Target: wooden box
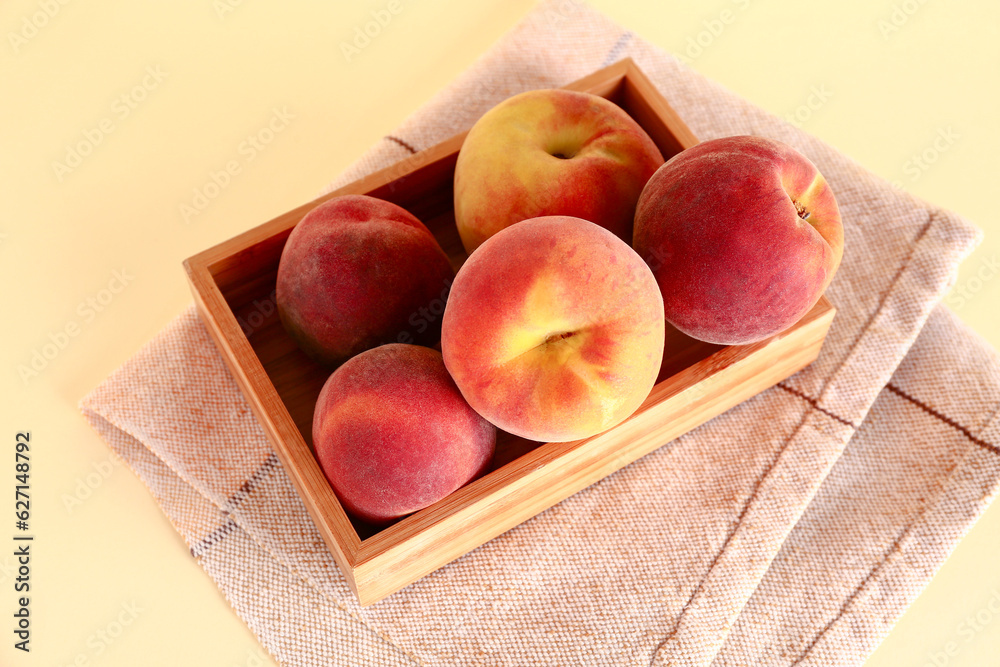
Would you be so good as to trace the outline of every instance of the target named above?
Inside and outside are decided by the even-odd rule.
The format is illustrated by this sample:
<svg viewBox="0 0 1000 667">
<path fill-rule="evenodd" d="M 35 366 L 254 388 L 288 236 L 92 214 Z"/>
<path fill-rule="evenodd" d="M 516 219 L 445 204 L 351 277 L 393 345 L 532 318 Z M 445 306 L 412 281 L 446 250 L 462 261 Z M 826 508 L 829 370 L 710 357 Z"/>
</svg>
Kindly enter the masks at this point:
<svg viewBox="0 0 1000 667">
<path fill-rule="evenodd" d="M 340 567 L 363 606 L 380 600 L 801 369 L 817 357 L 835 311 L 825 297 L 793 328 L 767 341 L 745 346 L 718 346 L 694 340 L 668 327 L 661 377 L 640 409 L 624 423 L 595 437 L 568 443 L 535 443 L 500 432 L 493 471 L 433 505 L 380 530 L 352 520 L 345 513 L 319 467 L 311 448 L 311 422 L 315 400 L 328 373 L 304 356 L 285 333 L 273 307 L 276 273 L 282 248 L 293 226 L 313 207 L 331 197 L 349 193 L 366 194 L 392 201 L 411 211 L 429 227 L 458 268 L 466 257 L 457 233 L 452 212 L 452 172 L 465 134 L 460 134 L 188 259 L 185 266 L 200 314 Z M 698 141 L 633 62 L 625 59 L 566 87 L 607 97 L 626 110 L 649 134 L 667 159 Z"/>
</svg>

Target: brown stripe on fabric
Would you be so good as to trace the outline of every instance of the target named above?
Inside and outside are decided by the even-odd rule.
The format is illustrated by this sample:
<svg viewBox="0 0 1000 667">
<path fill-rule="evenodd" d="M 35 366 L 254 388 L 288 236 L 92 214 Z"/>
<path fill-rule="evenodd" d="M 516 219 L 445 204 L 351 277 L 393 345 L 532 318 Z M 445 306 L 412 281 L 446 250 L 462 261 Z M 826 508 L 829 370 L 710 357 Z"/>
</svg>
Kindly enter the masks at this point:
<svg viewBox="0 0 1000 667">
<path fill-rule="evenodd" d="M 794 667 L 802 662 L 816 645 L 835 623 L 841 619 L 857 596 L 871 581 L 879 569 L 884 565 L 891 554 L 898 550 L 903 539 L 917 522 L 914 521 L 902 531 L 878 562 L 872 567 L 867 575 L 844 601 L 835 617 L 828 622 L 807 645 L 799 656 L 789 667 Z M 916 406 L 929 415 L 937 419 L 958 431 L 970 441 L 980 447 L 995 454 L 1000 455 L 1000 447 L 986 442 L 975 436 L 965 427 L 954 420 L 916 398 L 890 382 L 886 384 L 886 389 Z"/>
<path fill-rule="evenodd" d="M 738 516 L 733 523 L 721 547 L 715 555 L 674 621 L 673 625 L 664 638 L 653 650 L 649 663 L 650 667 L 654 665 L 660 652 L 677 633 L 683 618 L 694 600 L 703 588 L 722 555 L 726 552 L 732 540 L 743 522 L 746 515 L 756 499 L 763 483 L 770 475 L 787 448 L 808 418 L 808 412 L 804 412 L 799 425 L 788 435 L 769 461 L 764 469 L 754 482 L 751 492 L 743 504 Z"/>
<path fill-rule="evenodd" d="M 622 53 L 635 34 L 630 31 L 625 31 L 618 39 L 609 52 L 602 64 L 601 67 L 608 67 L 620 58 Z"/>
<path fill-rule="evenodd" d="M 1000 447 L 991 443 L 989 443 L 973 435 L 968 429 L 949 417 L 909 394 L 890 382 L 886 386 L 890 391 L 918 407 L 928 414 L 957 430 L 973 443 L 982 448 L 995 454 L 1000 455 Z"/>
<path fill-rule="evenodd" d="M 190 552 L 193 557 L 198 558 L 202 556 L 210 548 L 219 542 L 229 534 L 236 528 L 236 524 L 232 518 L 227 518 L 226 522 L 211 532 L 204 538 L 190 548 Z"/>
<path fill-rule="evenodd" d="M 839 611 L 814 637 L 806 646 L 801 653 L 788 667 L 794 667 L 804 660 L 822 638 L 845 613 L 858 594 L 864 589 L 887 560 L 891 554 L 897 551 L 903 539 L 909 533 L 915 522 L 909 525 L 901 532 L 875 565 L 870 570 L 866 577 L 861 581 L 844 601 Z"/>
<path fill-rule="evenodd" d="M 235 509 L 250 493 L 260 482 L 263 477 L 271 472 L 278 463 L 277 455 L 272 451 L 262 464 L 240 488 L 227 500 L 222 509 L 223 514 L 227 515 Z"/>
<path fill-rule="evenodd" d="M 855 429 L 859 428 L 854 423 L 822 407 L 818 404 L 818 400 L 780 381 L 776 386 L 800 398 L 822 413 L 834 419 L 843 424 Z"/>
<path fill-rule="evenodd" d="M 908 266 L 921 241 L 933 224 L 933 214 L 929 214 L 927 221 L 915 235 L 909 252 L 902 262 L 890 281 L 887 288 L 880 296 L 876 307 L 865 323 L 859 330 L 855 338 L 848 347 L 848 359 L 854 351 L 861 340 L 869 330 L 873 322 L 883 310 L 887 298 L 891 295 L 896 293 L 895 286 Z"/>
<path fill-rule="evenodd" d="M 410 152 L 414 154 L 419 151 L 407 142 L 401 139 L 391 135 L 386 135 L 385 138 L 399 145 Z"/>
</svg>

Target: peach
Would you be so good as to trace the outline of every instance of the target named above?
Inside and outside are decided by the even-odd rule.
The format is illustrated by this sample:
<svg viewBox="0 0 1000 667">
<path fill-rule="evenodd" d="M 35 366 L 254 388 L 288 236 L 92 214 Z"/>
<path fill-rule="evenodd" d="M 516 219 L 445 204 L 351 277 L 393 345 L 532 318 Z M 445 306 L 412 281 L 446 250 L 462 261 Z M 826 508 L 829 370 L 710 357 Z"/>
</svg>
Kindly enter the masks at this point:
<svg viewBox="0 0 1000 667">
<path fill-rule="evenodd" d="M 471 253 L 490 236 L 520 220 L 549 215 L 569 215 L 600 224 L 630 244 L 635 205 L 644 184 L 664 160 L 647 133 L 620 107 L 597 95 L 558 89 L 529 91 L 512 97 L 491 109 L 476 122 L 462 144 L 455 169 L 454 206 L 457 227 L 466 250 Z"/>
<path fill-rule="evenodd" d="M 765 339 L 790 327 L 812 308 L 827 287 L 839 265 L 843 250 L 843 230 L 839 209 L 832 190 L 813 163 L 789 145 L 755 136 L 734 136 L 701 143 L 673 157 L 656 172 L 644 188 L 637 207 L 633 247 L 652 268 L 663 295 L 666 320 L 693 338 L 720 344 L 743 344 Z"/>
<path fill-rule="evenodd" d="M 444 315 L 441 340 L 444 362 L 466 400 L 479 413 L 502 430 L 536 441 L 568 441 L 595 435 L 623 421 L 637 409 L 652 389 L 661 363 L 665 330 L 661 297 L 651 270 L 628 245 L 606 229 L 584 220 L 566 216 L 549 216 L 522 221 L 492 236 L 471 255 L 457 274 Z"/>
<path fill-rule="evenodd" d="M 282 252 L 277 275 L 276 300 L 283 326 L 303 351 L 320 363 L 333 366 L 371 347 L 391 342 L 435 345 L 440 335 L 440 319 L 420 316 L 444 304 L 454 273 L 449 260 L 429 230 L 412 214 L 390 202 L 363 195 L 347 195 L 331 199 L 311 210 L 293 229 Z"/>
<path fill-rule="evenodd" d="M 445 368 L 440 353 L 430 348 L 401 344 L 389 344 L 363 352 L 343 364 L 328 378 L 316 403 L 312 431 L 316 457 L 340 501 L 352 516 L 379 525 L 431 505 L 483 473 L 492 461 L 497 430 L 469 407 Z"/>
</svg>

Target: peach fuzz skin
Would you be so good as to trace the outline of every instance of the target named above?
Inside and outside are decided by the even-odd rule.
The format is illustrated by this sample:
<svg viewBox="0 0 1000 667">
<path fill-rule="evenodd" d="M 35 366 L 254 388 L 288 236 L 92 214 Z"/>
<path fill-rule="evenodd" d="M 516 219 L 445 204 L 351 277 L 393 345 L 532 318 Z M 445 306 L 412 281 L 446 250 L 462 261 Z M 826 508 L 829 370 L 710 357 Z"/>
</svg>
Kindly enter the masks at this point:
<svg viewBox="0 0 1000 667">
<path fill-rule="evenodd" d="M 568 215 L 592 221 L 630 243 L 635 205 L 644 184 L 664 160 L 646 132 L 622 108 L 596 95 L 559 89 L 527 91 L 504 101 L 483 115 L 470 131 L 461 148 L 455 170 L 454 203 L 456 222 L 464 247 L 470 253 L 496 232 L 521 220 L 548 215 Z"/>
<path fill-rule="evenodd" d="M 449 260 L 429 230 L 413 215 L 393 203 L 362 195 L 347 195 L 330 199 L 309 212 L 295 227 L 287 240 L 279 264 L 276 288 L 278 310 L 286 331 L 311 358 L 330 367 L 376 345 L 392 342 L 436 345 L 440 334 L 440 320 L 415 328 L 410 321 L 412 316 L 436 300 L 445 298 L 454 273 Z"/>
<path fill-rule="evenodd" d="M 427 507 L 484 473 L 489 468 L 495 449 L 496 429 L 469 407 L 444 367 L 439 351 L 414 345 L 391 344 L 371 349 L 350 359 L 330 376 L 319 395 L 313 419 L 313 441 L 318 461 L 347 513 L 377 526 Z"/>
<path fill-rule="evenodd" d="M 839 209 L 831 189 L 813 163 L 789 146 L 776 141 L 752 136 L 735 136 L 701 143 L 680 153 L 663 165 L 647 184 L 637 206 L 634 247 L 653 270 L 662 291 L 667 321 L 684 333 L 701 340 L 721 344 L 744 344 L 762 340 L 789 328 L 811 309 L 830 283 L 842 257 L 844 238 Z"/>
<path fill-rule="evenodd" d="M 654 385 L 662 359 L 664 332 L 662 300 L 651 271 L 631 248 L 607 230 L 584 220 L 565 216 L 549 216 L 523 221 L 496 234 L 475 251 L 458 273 L 444 315 L 441 344 L 445 364 L 470 406 L 499 428 L 529 439 L 546 442 L 575 440 L 597 434 L 623 421 L 639 407 Z"/>
</svg>

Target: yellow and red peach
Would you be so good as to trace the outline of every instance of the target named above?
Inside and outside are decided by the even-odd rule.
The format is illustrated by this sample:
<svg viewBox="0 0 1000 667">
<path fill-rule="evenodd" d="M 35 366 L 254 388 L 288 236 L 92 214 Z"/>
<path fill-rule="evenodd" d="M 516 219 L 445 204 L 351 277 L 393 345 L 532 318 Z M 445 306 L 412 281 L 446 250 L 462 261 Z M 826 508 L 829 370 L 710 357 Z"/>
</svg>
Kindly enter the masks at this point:
<svg viewBox="0 0 1000 667">
<path fill-rule="evenodd" d="M 454 207 L 457 227 L 466 250 L 471 253 L 490 236 L 520 220 L 549 215 L 566 215 L 582 218 L 603 226 L 630 244 L 636 202 L 645 183 L 664 160 L 647 133 L 622 109 L 606 99 L 587 93 L 555 89 L 529 91 L 512 97 L 492 108 L 475 123 L 464 141 L 457 160 L 454 183 Z"/>
<path fill-rule="evenodd" d="M 444 315 L 441 344 L 445 364 L 468 403 L 497 427 L 525 438 L 542 441 L 570 441 L 599 433 L 627 419 L 651 392 L 661 363 L 665 331 L 661 297 L 651 270 L 631 248 L 608 230 L 582 219 L 565 216 L 549 216 L 522 221 L 494 235 L 473 252 L 456 276 Z"/>
<path fill-rule="evenodd" d="M 663 295 L 666 320 L 681 331 L 697 339 L 720 344 L 743 344 L 765 339 L 790 327 L 812 308 L 827 287 L 839 265 L 843 250 L 843 226 L 834 194 L 814 164 L 790 145 L 756 136 L 735 136 L 704 142 L 686 150 L 666 162 L 647 183 L 637 205 L 633 247 L 652 268 Z"/>
<path fill-rule="evenodd" d="M 414 327 L 412 317 L 446 297 L 454 273 L 449 260 L 430 231 L 413 214 L 390 202 L 363 195 L 346 195 L 329 200 L 310 211 L 293 229 L 282 252 L 277 275 L 276 299 L 283 326 L 303 351 L 322 364 L 335 365 L 373 346 L 393 342 L 435 345 L 440 335 L 440 321 L 422 321 Z"/>
<path fill-rule="evenodd" d="M 312 430 L 317 459 L 342 504 L 351 515 L 374 524 L 381 524 L 430 506 L 486 471 L 493 458 L 497 430 L 470 408 L 446 370 L 439 351 L 414 345 L 388 344 L 363 352 L 343 364 L 327 379 L 316 404 Z"/>
</svg>

